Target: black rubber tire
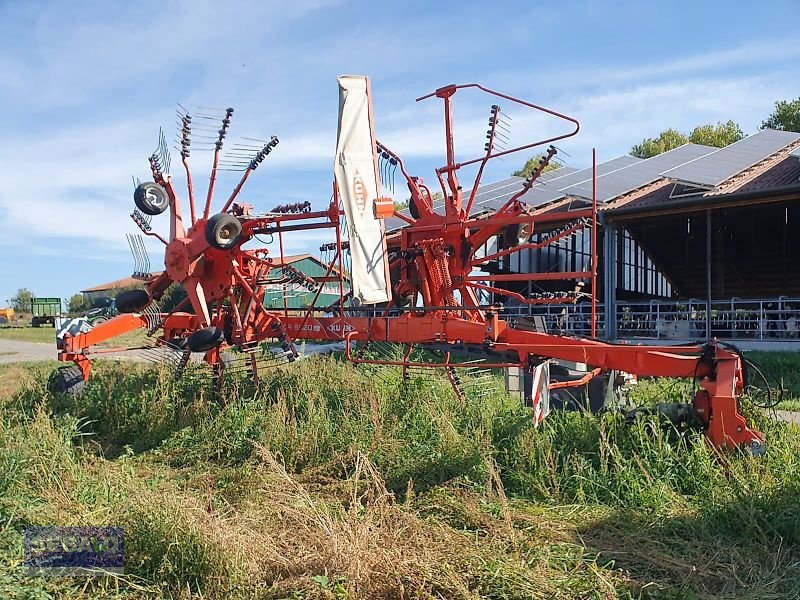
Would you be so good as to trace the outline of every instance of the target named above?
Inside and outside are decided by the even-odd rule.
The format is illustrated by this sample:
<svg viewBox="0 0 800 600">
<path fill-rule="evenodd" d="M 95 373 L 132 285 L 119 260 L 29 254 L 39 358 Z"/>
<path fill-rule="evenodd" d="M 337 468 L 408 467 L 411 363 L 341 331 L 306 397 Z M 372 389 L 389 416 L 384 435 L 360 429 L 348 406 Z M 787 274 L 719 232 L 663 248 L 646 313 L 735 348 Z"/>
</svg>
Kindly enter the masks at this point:
<svg viewBox="0 0 800 600">
<path fill-rule="evenodd" d="M 98 317 L 98 318 L 91 322 L 92 327 L 94 327 L 108 321 L 108 318 L 104 317 Z"/>
<path fill-rule="evenodd" d="M 32 327 L 36 328 L 40 327 L 40 321 L 37 317 L 33 317 L 31 324 Z"/>
<path fill-rule="evenodd" d="M 409 198 L 408 210 L 413 219 L 420 219 L 420 213 L 418 208 L 414 200 L 413 196 Z"/>
<path fill-rule="evenodd" d="M 86 383 L 83 378 L 82 371 L 74 365 L 60 367 L 52 372 L 49 378 L 48 387 L 51 393 L 55 395 L 79 395 L 83 390 Z"/>
<path fill-rule="evenodd" d="M 226 213 L 218 213 L 210 218 L 206 224 L 205 231 L 206 240 L 211 247 L 222 250 L 228 250 L 236 246 L 241 238 L 242 226 L 240 221 L 233 215 Z"/>
<path fill-rule="evenodd" d="M 530 236 L 529 227 L 522 224 L 517 223 L 515 224 L 510 224 L 505 227 L 503 234 L 503 244 L 505 248 L 511 248 L 528 242 Z"/>
<path fill-rule="evenodd" d="M 173 337 L 165 342 L 167 346 L 171 349 L 178 350 L 185 350 L 188 342 L 187 338 L 181 337 Z"/>
<path fill-rule="evenodd" d="M 159 184 L 152 182 L 146 182 L 141 184 L 135 189 L 134 196 L 134 201 L 137 208 L 146 214 L 153 216 L 161 214 L 169 207 L 170 203 L 169 197 L 165 189 Z"/>
<path fill-rule="evenodd" d="M 120 313 L 130 313 L 139 312 L 147 306 L 150 302 L 150 297 L 146 290 L 139 289 L 122 291 L 115 299 L 116 310 Z"/>
<path fill-rule="evenodd" d="M 191 334 L 187 340 L 187 347 L 193 352 L 207 352 L 220 345 L 224 340 L 224 333 L 222 329 L 214 326 L 210 326 L 198 330 Z"/>
</svg>

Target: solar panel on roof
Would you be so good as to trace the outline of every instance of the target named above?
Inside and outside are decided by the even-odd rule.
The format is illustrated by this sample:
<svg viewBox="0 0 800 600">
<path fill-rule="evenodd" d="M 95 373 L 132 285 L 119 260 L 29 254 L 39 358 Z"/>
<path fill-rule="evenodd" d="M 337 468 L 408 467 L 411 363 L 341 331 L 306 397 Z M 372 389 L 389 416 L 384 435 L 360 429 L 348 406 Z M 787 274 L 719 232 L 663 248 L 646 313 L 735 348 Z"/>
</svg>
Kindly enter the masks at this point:
<svg viewBox="0 0 800 600">
<path fill-rule="evenodd" d="M 755 134 L 674 168 L 663 171 L 661 175 L 679 182 L 699 187 L 713 188 L 771 155 L 800 138 L 800 134 L 774 130 L 764 130 Z"/>
<path fill-rule="evenodd" d="M 565 166 L 558 169 L 542 174 L 531 189 L 520 200 L 532 207 L 537 207 L 565 196 L 564 189 L 572 186 L 591 181 L 592 175 L 592 168 L 580 169 Z M 524 179 L 520 177 L 512 177 L 500 181 L 480 186 L 470 216 L 474 216 L 501 208 L 510 198 L 521 190 Z M 630 156 L 622 156 L 597 165 L 598 176 L 643 162 L 642 159 Z M 385 221 L 387 231 L 392 232 L 408 224 L 401 219 L 393 217 Z M 440 208 L 443 203 L 434 203 L 434 208 Z M 408 210 L 404 209 L 401 213 L 409 216 Z"/>
<path fill-rule="evenodd" d="M 532 207 L 537 207 L 565 196 L 564 189 L 586 181 L 591 181 L 592 175 L 592 168 L 586 168 L 555 176 L 550 179 L 541 179 L 519 200 Z M 483 212 L 490 210 L 496 210 L 500 208 L 516 193 L 521 189 L 521 185 L 503 194 L 497 194 L 482 200 L 479 204 L 476 200 L 476 205 L 481 207 Z M 598 174 L 607 173 L 626 166 L 640 162 L 642 160 L 634 157 L 627 156 L 614 159 L 598 165 Z M 550 173 L 559 173 L 562 169 Z"/>
<path fill-rule="evenodd" d="M 689 143 L 651 158 L 634 163 L 602 175 L 598 175 L 597 182 L 597 199 L 601 202 L 606 202 L 617 197 L 660 179 L 663 171 L 680 165 L 715 151 L 713 147 Z M 590 180 L 561 190 L 567 194 L 592 199 L 592 182 Z"/>
</svg>

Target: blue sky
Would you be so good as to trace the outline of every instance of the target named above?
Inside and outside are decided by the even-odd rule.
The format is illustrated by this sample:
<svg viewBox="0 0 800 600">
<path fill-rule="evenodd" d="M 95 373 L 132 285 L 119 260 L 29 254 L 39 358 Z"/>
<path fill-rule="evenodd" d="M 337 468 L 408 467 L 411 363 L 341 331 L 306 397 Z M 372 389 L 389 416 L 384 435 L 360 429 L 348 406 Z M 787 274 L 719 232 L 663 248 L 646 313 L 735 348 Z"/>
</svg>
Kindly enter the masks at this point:
<svg viewBox="0 0 800 600">
<path fill-rule="evenodd" d="M 430 180 L 443 159 L 440 107 L 435 101 L 416 104 L 413 99 L 446 83 L 477 82 L 572 115 L 582 122 L 581 134 L 562 144 L 562 160 L 573 166 L 588 166 L 593 145 L 602 161 L 626 153 L 633 144 L 669 126 L 687 130 L 701 123 L 733 119 L 752 134 L 777 100 L 800 97 L 800 35 L 797 31 L 800 4 L 795 0 L 758 3 L 702 2 L 353 2 L 330 0 L 239 2 L 90 2 L 0 0 L 0 305 L 22 286 L 40 295 L 67 297 L 83 288 L 130 275 L 133 266 L 124 233 L 138 231 L 128 217 L 132 207 L 131 174 L 147 180 L 147 157 L 154 148 L 159 125 L 172 135 L 175 105 L 236 107 L 231 134 L 256 137 L 279 136 L 281 144 L 256 173 L 243 198 L 264 211 L 284 202 L 310 200 L 316 208 L 326 206 L 330 195 L 338 100 L 335 76 L 346 73 L 372 76 L 377 137 L 404 157 L 411 171 Z M 465 93 L 456 97 L 456 139 L 460 158 L 473 157 L 482 146 L 490 99 Z M 512 112 L 514 142 L 557 130 L 559 124 Z M 502 179 L 524 162 L 527 155 L 496 162 L 483 181 Z M 314 251 L 322 240 L 315 233 L 288 240 L 289 251 Z M 192 157 L 195 177 L 203 183 L 211 156 L 198 152 Z M 151 258 L 154 270 L 161 265 L 164 251 L 152 245 Z M 219 189 L 228 191 L 234 182 L 226 178 Z M 163 216 L 155 228 L 167 225 Z"/>
</svg>

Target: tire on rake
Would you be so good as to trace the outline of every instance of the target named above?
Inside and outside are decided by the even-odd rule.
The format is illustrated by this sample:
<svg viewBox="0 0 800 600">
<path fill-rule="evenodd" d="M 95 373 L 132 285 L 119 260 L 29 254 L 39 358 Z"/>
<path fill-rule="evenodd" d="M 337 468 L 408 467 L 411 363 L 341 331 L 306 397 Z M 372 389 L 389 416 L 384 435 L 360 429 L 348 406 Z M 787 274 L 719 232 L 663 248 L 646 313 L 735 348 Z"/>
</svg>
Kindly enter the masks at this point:
<svg viewBox="0 0 800 600">
<path fill-rule="evenodd" d="M 174 337 L 165 341 L 166 345 L 170 348 L 178 350 L 186 350 L 188 340 L 184 337 Z"/>
<path fill-rule="evenodd" d="M 159 184 L 152 182 L 146 182 L 139 185 L 134 192 L 134 203 L 141 211 L 148 215 L 155 216 L 161 214 L 169 207 L 170 201 L 169 197 L 165 189 Z"/>
<path fill-rule="evenodd" d="M 48 387 L 51 393 L 55 395 L 79 395 L 84 389 L 86 381 L 83 378 L 82 370 L 74 365 L 60 367 L 51 373 L 48 383 Z"/>
<path fill-rule="evenodd" d="M 205 231 L 206 240 L 212 248 L 223 250 L 228 250 L 236 246 L 241 237 L 242 229 L 241 222 L 233 215 L 226 213 L 218 213 L 210 218 L 206 224 Z"/>
<path fill-rule="evenodd" d="M 121 313 L 130 313 L 139 312 L 147 306 L 150 301 L 150 297 L 146 290 L 139 289 L 122 291 L 116 298 L 115 303 L 117 310 Z"/>
<path fill-rule="evenodd" d="M 516 223 L 518 224 L 510 224 L 505 227 L 502 235 L 504 248 L 510 248 L 515 247 L 522 244 L 527 243 L 532 233 L 529 225 Z"/>
<path fill-rule="evenodd" d="M 187 340 L 187 346 L 190 351 L 195 352 L 207 352 L 220 345 L 224 340 L 224 333 L 222 329 L 214 326 L 209 326 L 198 330 L 191 334 Z"/>
</svg>

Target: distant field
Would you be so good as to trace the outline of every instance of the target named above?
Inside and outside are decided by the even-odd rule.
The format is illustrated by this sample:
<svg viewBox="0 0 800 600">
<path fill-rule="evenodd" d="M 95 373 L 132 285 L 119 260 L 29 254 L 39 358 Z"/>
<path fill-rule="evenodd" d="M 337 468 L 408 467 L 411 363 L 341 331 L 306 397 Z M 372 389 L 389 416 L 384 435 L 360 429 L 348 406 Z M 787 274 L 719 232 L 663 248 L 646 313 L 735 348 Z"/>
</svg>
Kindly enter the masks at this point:
<svg viewBox="0 0 800 600">
<path fill-rule="evenodd" d="M 25 327 L 16 327 L 0 326 L 0 339 L 49 343 L 55 344 L 55 329 L 50 326 L 46 326 L 35 328 L 29 326 Z"/>
</svg>

